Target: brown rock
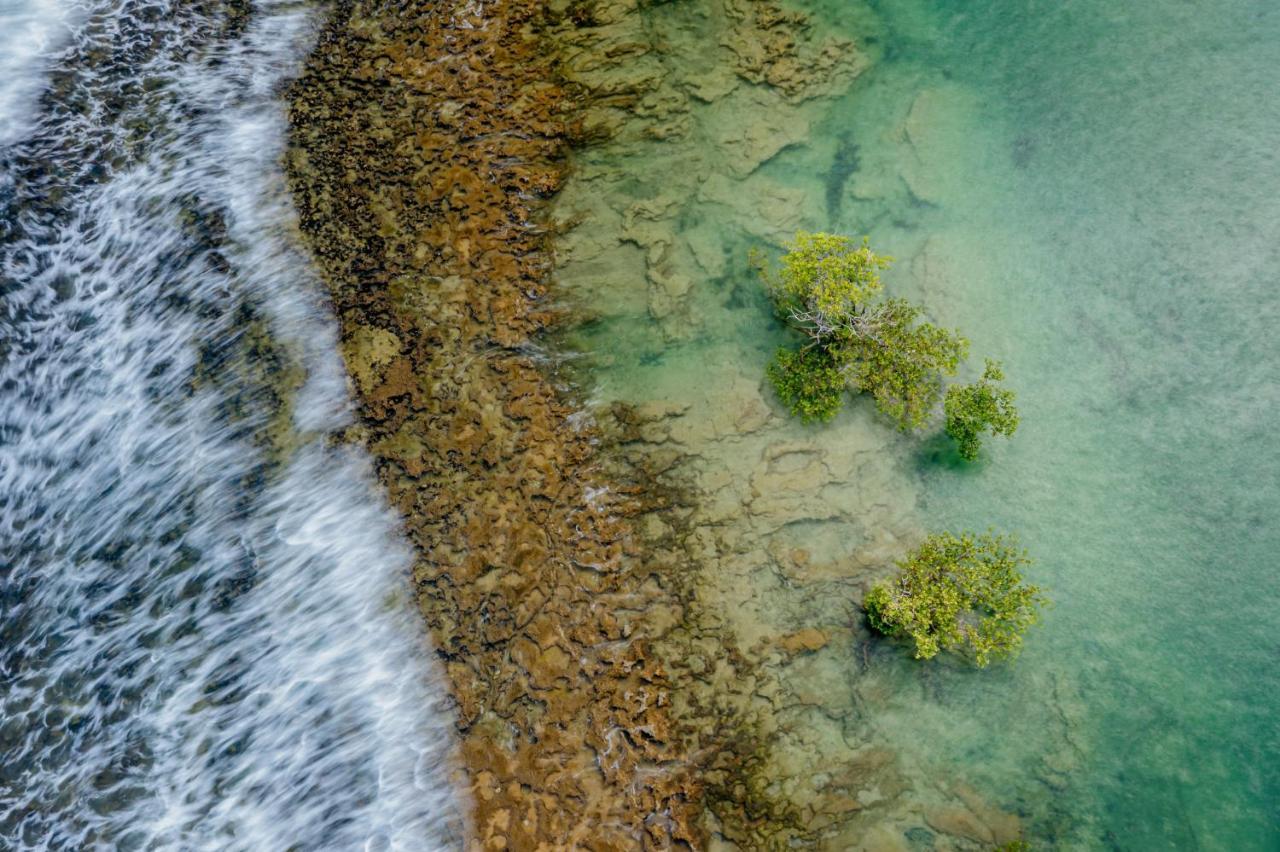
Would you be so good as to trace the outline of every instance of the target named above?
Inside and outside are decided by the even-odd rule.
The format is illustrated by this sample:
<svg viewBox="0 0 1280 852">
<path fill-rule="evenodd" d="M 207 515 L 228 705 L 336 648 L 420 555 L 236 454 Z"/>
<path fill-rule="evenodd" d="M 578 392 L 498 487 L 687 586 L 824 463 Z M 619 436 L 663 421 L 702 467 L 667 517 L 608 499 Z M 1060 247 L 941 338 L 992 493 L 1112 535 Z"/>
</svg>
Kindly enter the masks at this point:
<svg viewBox="0 0 1280 852">
<path fill-rule="evenodd" d="M 994 839 L 992 831 L 970 811 L 961 807 L 938 807 L 925 810 L 925 819 L 929 826 L 939 832 L 953 837 L 970 840 L 981 843 L 992 843 Z"/>
<path fill-rule="evenodd" d="M 549 12 L 542 0 L 498 0 L 481 8 L 460 0 L 388 8 L 372 0 L 340 0 L 292 97 L 290 179 L 302 229 L 327 280 L 361 414 L 361 428 L 391 502 L 400 510 L 418 554 L 413 574 L 417 595 L 450 682 L 475 809 L 470 849 L 629 849 L 699 842 L 700 795 L 670 713 L 669 676 L 648 648 L 650 635 L 669 631 L 676 599 L 662 584 L 622 563 L 632 506 L 601 476 L 593 432 L 570 423 L 574 410 L 527 352 L 529 340 L 557 317 L 544 307 L 547 263 L 541 204 L 561 183 L 570 109 L 563 91 L 548 82 L 562 77 L 531 23 Z M 652 89 L 664 73 L 657 63 L 596 66 L 598 88 L 613 95 Z M 657 279 L 664 293 L 677 300 L 687 287 L 673 278 Z M 636 209 L 637 226 L 664 212 L 659 206 Z"/>
<path fill-rule="evenodd" d="M 964 803 L 990 830 L 996 843 L 1003 844 L 1018 840 L 1023 836 L 1023 827 L 1020 818 L 1016 815 L 1000 809 L 991 804 L 968 784 L 957 782 L 951 786 L 955 793 Z"/>
<path fill-rule="evenodd" d="M 876 826 L 865 833 L 860 842 L 859 847 L 860 852 L 907 852 L 910 848 L 902 833 L 887 826 Z"/>
<path fill-rule="evenodd" d="M 816 628 L 807 628 L 784 636 L 777 640 L 777 646 L 790 656 L 805 652 L 815 652 L 825 647 L 828 643 L 829 639 L 826 633 Z"/>
</svg>

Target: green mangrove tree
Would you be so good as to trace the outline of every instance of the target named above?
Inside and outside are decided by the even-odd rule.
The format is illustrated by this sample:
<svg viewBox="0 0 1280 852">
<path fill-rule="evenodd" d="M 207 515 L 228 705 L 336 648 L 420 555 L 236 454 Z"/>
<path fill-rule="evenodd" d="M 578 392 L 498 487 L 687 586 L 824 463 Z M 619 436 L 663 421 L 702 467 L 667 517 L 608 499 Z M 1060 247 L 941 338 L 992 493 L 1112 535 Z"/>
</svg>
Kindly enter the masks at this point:
<svg viewBox="0 0 1280 852">
<path fill-rule="evenodd" d="M 967 353 L 968 341 L 959 333 L 923 320 L 923 309 L 902 299 L 882 298 L 881 271 L 889 267 L 893 258 L 873 252 L 865 239 L 857 244 L 847 237 L 822 233 L 798 232 L 775 270 L 758 252 L 752 257 L 779 316 L 808 339 L 798 349 L 781 347 L 768 368 L 768 377 L 782 402 L 806 422 L 830 420 L 841 408 L 847 392 L 871 394 L 879 410 L 903 429 L 920 429 L 928 423 L 943 397 L 943 378 L 954 374 Z M 987 362 L 987 370 L 977 383 L 949 388 L 944 406 L 948 433 L 957 440 L 963 458 L 976 459 L 984 432 L 1011 435 L 1018 423 L 1013 392 L 995 385 L 1004 378 L 997 362 Z"/>
<path fill-rule="evenodd" d="M 959 454 L 967 460 L 975 460 L 979 455 L 983 433 L 989 432 L 994 435 L 1012 436 L 1019 425 L 1019 415 L 1015 405 L 1015 392 L 997 385 L 1004 377 L 1001 365 L 987 358 L 982 378 L 972 384 L 951 386 L 947 389 L 944 405 L 946 433 L 956 441 Z"/>
<path fill-rule="evenodd" d="M 807 421 L 827 421 L 841 409 L 844 390 L 871 394 L 879 409 L 904 429 L 922 427 L 942 395 L 942 375 L 953 375 L 969 343 L 957 333 L 922 320 L 922 310 L 901 299 L 880 300 L 882 285 L 878 273 L 892 264 L 892 258 L 872 252 L 865 239 L 860 245 L 846 237 L 821 233 L 798 232 L 776 271 L 758 254 L 755 262 L 780 318 L 809 338 L 799 351 L 780 349 L 769 369 L 769 376 L 781 399 L 791 411 Z"/>
<path fill-rule="evenodd" d="M 873 586 L 863 601 L 871 626 L 881 633 L 911 639 L 917 659 L 928 659 L 945 650 L 965 649 L 979 666 L 985 667 L 991 660 L 1013 656 L 1020 649 L 1025 631 L 1038 621 L 1040 610 L 1047 602 L 1039 587 L 1024 582 L 1021 570 L 1031 562 L 1012 537 L 987 533 L 982 535 L 941 533 L 932 535 L 898 564 L 898 576 Z"/>
</svg>

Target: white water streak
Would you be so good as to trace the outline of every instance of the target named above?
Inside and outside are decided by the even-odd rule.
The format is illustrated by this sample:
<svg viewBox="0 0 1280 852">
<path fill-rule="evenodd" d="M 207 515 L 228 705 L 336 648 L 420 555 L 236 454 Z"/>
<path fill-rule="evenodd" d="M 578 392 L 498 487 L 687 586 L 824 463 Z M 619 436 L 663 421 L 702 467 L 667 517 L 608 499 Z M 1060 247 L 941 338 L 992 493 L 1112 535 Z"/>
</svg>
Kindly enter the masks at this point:
<svg viewBox="0 0 1280 852">
<path fill-rule="evenodd" d="M 452 719 L 430 649 L 409 599 L 408 558 L 362 453 L 329 447 L 320 433 L 346 423 L 349 407 L 333 328 L 306 260 L 290 238 L 291 215 L 279 168 L 285 130 L 278 89 L 297 66 L 315 23 L 311 9 L 267 2 L 235 44 L 183 42 L 215 24 L 178 7 L 161 9 L 154 26 L 164 44 L 136 72 L 157 84 L 145 106 L 149 142 L 132 161 L 120 155 L 120 127 L 90 126 L 104 114 L 96 108 L 54 112 L 28 127 L 33 141 L 9 157 L 10 239 L 0 253 L 0 590 L 5 634 L 0 656 L 0 842 L 5 848 L 342 849 L 428 849 L 458 846 L 459 796 L 451 787 Z M 266 380 L 235 358 L 249 307 L 307 373 L 296 403 L 295 427 L 310 435 L 280 469 L 268 465 L 261 442 Z M 44 195 L 24 197 L 23 162 L 49 161 L 38 173 L 76 174 L 90 154 L 109 149 L 107 178 L 66 182 L 66 202 L 52 211 Z M 146 6 L 129 3 L 85 16 L 113 38 L 120 19 Z M 74 162 L 59 164 L 60 134 L 82 133 Z"/>
<path fill-rule="evenodd" d="M 21 136 L 34 121 L 37 108 L 36 101 L 42 89 L 51 56 L 68 37 L 70 27 L 78 17 L 74 5 L 53 0 L 0 0 L 0 146 L 9 144 Z"/>
</svg>

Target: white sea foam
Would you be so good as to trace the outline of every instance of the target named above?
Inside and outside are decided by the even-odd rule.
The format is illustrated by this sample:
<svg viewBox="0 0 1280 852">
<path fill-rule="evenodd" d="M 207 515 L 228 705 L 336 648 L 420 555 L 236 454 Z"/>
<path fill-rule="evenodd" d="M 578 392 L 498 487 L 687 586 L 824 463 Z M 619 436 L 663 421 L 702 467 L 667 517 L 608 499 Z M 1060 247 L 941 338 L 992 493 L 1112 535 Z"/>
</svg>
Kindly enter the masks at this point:
<svg viewBox="0 0 1280 852">
<path fill-rule="evenodd" d="M 79 6 L 67 0 L 0 0 L 0 146 L 14 142 L 33 123 L 37 111 L 35 102 L 44 84 L 50 58 L 68 37 L 70 27 L 78 17 Z"/>
<path fill-rule="evenodd" d="M 431 650 L 410 600 L 407 553 L 362 453 L 330 447 L 321 434 L 345 423 L 350 411 L 333 328 L 307 260 L 290 238 L 290 210 L 279 168 L 285 131 L 278 90 L 299 63 L 315 23 L 312 11 L 292 3 L 259 3 L 246 31 L 225 44 L 217 22 L 185 8 L 123 3 L 86 11 L 59 63 L 118 52 L 99 69 L 85 64 L 72 85 L 72 105 L 55 104 L 0 161 L 0 579 L 0 845 L 7 849 L 84 848 L 244 849 L 428 849 L 456 847 L 464 808 L 451 784 L 452 720 Z M 271 351 L 243 359 L 245 336 L 262 325 L 305 373 L 293 416 L 301 445 L 276 465 L 260 438 L 278 400 L 270 389 Z M 111 98 L 126 105 L 114 118 L 94 104 Z M 146 127 L 129 138 L 126 124 L 141 115 Z"/>
</svg>

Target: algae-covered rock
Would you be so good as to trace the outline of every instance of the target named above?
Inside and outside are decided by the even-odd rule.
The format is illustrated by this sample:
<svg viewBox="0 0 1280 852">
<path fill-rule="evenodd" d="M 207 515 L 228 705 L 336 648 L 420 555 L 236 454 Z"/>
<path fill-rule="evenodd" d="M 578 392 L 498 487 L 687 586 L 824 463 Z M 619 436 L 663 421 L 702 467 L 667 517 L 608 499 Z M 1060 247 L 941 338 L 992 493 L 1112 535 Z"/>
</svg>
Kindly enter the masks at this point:
<svg viewBox="0 0 1280 852">
<path fill-rule="evenodd" d="M 795 632 L 782 637 L 777 641 L 778 647 L 787 654 L 792 656 L 805 652 L 814 652 L 822 649 L 828 644 L 829 638 L 824 631 L 810 627 Z"/>
<path fill-rule="evenodd" d="M 533 23 L 558 11 L 538 0 L 503 0 L 480 7 L 459 0 L 393 9 L 362 0 L 339 3 L 292 96 L 289 174 L 302 228 L 329 286 L 362 425 L 351 433 L 365 440 L 416 553 L 412 582 L 448 675 L 474 808 L 467 848 L 657 848 L 700 843 L 700 790 L 671 713 L 670 678 L 648 644 L 678 622 L 679 600 L 660 574 L 634 571 L 623 563 L 634 507 L 601 476 L 594 432 L 536 358 L 530 341 L 560 316 L 549 306 L 543 200 L 561 184 L 571 113 L 548 42 L 538 39 Z M 626 98 L 658 86 L 664 71 L 650 62 L 620 67 L 578 55 L 576 68 L 612 97 Z M 675 299 L 690 285 L 664 280 Z M 583 251 L 605 255 L 617 240 Z"/>
<path fill-rule="evenodd" d="M 802 143 L 808 138 L 810 131 L 808 114 L 787 104 L 782 96 L 770 88 L 740 87 L 715 105 L 717 116 L 714 131 L 728 171 L 735 176 L 745 177 L 788 147 Z M 770 115 L 770 121 L 740 121 L 742 115 Z"/>
<path fill-rule="evenodd" d="M 401 344 L 399 338 L 390 331 L 370 326 L 357 326 L 342 340 L 342 349 L 348 371 L 356 382 L 360 391 L 367 393 L 372 391 L 380 381 L 383 369 L 400 354 Z"/>
<path fill-rule="evenodd" d="M 989 828 L 985 825 L 970 811 L 962 807 L 936 807 L 925 812 L 925 820 L 931 828 L 943 834 L 984 844 L 994 843 L 994 837 Z"/>
</svg>

